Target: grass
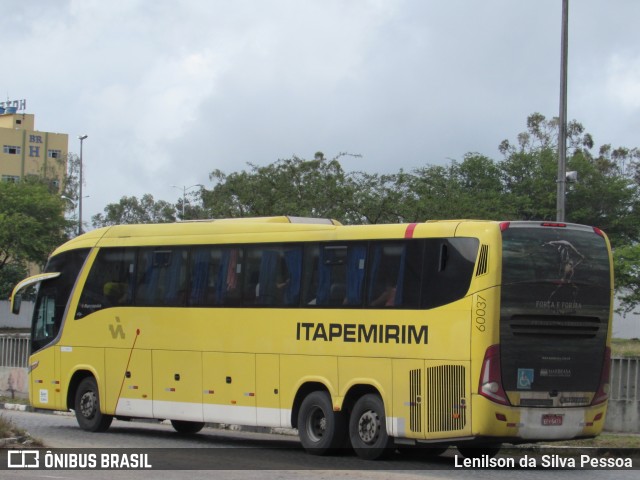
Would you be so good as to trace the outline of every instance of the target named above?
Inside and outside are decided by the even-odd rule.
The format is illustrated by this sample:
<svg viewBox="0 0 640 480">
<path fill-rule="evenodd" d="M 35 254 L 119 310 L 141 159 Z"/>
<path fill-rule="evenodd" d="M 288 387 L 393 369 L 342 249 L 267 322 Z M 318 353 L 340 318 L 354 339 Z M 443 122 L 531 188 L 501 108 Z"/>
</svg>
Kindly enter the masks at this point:
<svg viewBox="0 0 640 480">
<path fill-rule="evenodd" d="M 15 439 L 2 446 L 5 448 L 9 448 L 27 446 L 40 447 L 45 446 L 41 440 L 31 437 L 28 432 L 14 425 L 12 421 L 0 415 L 0 440 Z"/>
<path fill-rule="evenodd" d="M 640 449 L 640 435 L 616 434 L 604 433 L 592 439 L 552 442 L 544 442 L 545 445 L 559 446 L 576 447 L 576 448 L 583 447 L 617 448 L 631 448 Z"/>
<path fill-rule="evenodd" d="M 630 339 L 617 339 L 613 338 L 611 344 L 613 357 L 640 357 L 640 339 L 636 338 Z"/>
<path fill-rule="evenodd" d="M 30 405 L 29 400 L 28 398 L 24 398 L 18 397 L 13 398 L 6 396 L 0 396 L 0 404 L 9 403 L 13 404 L 26 405 Z"/>
</svg>

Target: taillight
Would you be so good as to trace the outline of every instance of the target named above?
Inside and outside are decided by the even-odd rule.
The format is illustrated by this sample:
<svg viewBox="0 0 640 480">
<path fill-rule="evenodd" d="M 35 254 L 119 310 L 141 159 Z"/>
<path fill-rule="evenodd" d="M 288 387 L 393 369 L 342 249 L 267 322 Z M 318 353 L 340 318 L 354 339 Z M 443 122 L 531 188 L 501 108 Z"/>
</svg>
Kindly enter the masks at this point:
<svg viewBox="0 0 640 480">
<path fill-rule="evenodd" d="M 609 347 L 606 347 L 604 356 L 599 385 L 596 393 L 592 402 L 592 406 L 598 404 L 605 402 L 608 398 L 610 389 L 610 378 L 611 356 L 611 351 Z"/>
<path fill-rule="evenodd" d="M 481 395 L 495 402 L 505 405 L 510 405 L 501 382 L 500 357 L 500 352 L 499 345 L 491 345 L 486 351 L 482 365 L 480 377 L 480 381 L 478 390 Z"/>
<path fill-rule="evenodd" d="M 500 224 L 500 228 L 501 232 L 502 232 L 506 231 L 509 227 L 510 226 L 510 222 L 501 222 Z"/>
<path fill-rule="evenodd" d="M 604 238 L 605 236 L 604 232 L 600 229 L 596 227 L 593 227 L 594 232 L 598 235 Z"/>
<path fill-rule="evenodd" d="M 563 228 L 565 228 L 568 226 L 564 223 L 550 222 L 544 222 L 540 224 L 544 227 Z"/>
</svg>

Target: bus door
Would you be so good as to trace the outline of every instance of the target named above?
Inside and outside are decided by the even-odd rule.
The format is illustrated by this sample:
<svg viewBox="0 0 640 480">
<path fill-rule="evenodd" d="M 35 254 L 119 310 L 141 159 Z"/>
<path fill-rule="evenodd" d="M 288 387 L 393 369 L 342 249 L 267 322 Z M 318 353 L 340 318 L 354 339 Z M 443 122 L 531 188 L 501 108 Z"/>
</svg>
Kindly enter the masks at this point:
<svg viewBox="0 0 640 480">
<path fill-rule="evenodd" d="M 36 354 L 31 356 L 29 368 L 30 376 L 30 400 L 32 406 L 46 408 L 60 408 L 60 376 L 59 347 L 52 347 L 48 348 L 41 348 Z M 55 325 L 56 311 L 56 291 L 55 286 L 48 286 L 45 282 L 40 285 L 40 290 L 34 313 L 34 320 L 32 328 L 32 342 L 37 342 L 43 344 L 52 342 L 58 336 Z"/>
<path fill-rule="evenodd" d="M 50 408 L 63 408 L 60 404 L 60 375 L 59 348 L 52 346 L 59 334 L 66 303 L 65 295 L 67 292 L 60 278 L 61 272 L 49 272 L 30 277 L 18 283 L 11 294 L 11 309 L 13 314 L 19 314 L 21 301 L 21 291 L 29 286 L 38 285 L 38 293 L 31 326 L 31 355 L 28 369 L 30 386 L 29 391 L 31 405 L 35 407 Z"/>
</svg>

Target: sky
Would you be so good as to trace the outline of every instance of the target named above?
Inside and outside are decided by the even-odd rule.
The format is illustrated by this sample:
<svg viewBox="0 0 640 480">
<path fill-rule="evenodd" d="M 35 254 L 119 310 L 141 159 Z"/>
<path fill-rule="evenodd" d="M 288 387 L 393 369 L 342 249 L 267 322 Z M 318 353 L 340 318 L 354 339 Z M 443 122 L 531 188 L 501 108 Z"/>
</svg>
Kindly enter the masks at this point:
<svg viewBox="0 0 640 480">
<path fill-rule="evenodd" d="M 79 135 L 89 135 L 83 144 L 84 182 L 83 221 L 123 197 L 152 194 L 156 200 L 178 201 L 185 188 L 198 184 L 213 188 L 209 175 L 216 168 L 228 173 L 294 156 L 310 159 L 320 150 L 330 159 L 342 153 L 358 155 L 341 157 L 344 170 L 388 173 L 462 160 L 471 151 L 499 160 L 498 144 L 525 130 L 527 116 L 537 111 L 550 118 L 559 113 L 560 74 L 561 0 L 162 0 L 3 0 L 0 40 L 3 71 L 0 96 L 27 101 L 26 113 L 35 113 L 36 130 L 69 133 L 69 152 L 80 153 Z M 640 0 L 569 0 L 568 117 L 582 123 L 598 145 L 640 147 Z"/>
</svg>

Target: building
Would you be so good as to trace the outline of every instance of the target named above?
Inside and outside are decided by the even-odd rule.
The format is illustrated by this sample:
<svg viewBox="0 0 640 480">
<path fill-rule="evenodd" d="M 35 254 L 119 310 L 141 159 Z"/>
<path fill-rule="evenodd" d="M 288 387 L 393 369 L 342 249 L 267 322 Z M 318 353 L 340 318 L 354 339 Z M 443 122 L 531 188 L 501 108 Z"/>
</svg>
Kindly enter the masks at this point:
<svg viewBox="0 0 640 480">
<path fill-rule="evenodd" d="M 18 112 L 19 106 L 27 102 L 0 102 L 0 144 L 3 148 L 0 152 L 0 175 L 2 181 L 17 182 L 24 178 L 32 175 L 44 178 L 50 181 L 53 188 L 61 189 L 67 166 L 68 140 L 68 134 L 60 133 L 43 132 L 35 129 L 35 115 Z"/>
</svg>

